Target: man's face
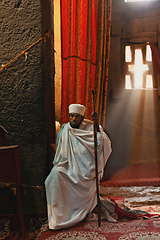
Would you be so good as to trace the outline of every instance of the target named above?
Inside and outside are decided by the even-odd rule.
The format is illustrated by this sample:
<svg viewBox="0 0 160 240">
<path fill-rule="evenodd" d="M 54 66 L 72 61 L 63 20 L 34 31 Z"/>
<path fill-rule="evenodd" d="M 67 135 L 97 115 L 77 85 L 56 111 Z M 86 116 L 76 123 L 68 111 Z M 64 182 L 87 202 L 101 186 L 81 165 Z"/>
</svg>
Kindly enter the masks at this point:
<svg viewBox="0 0 160 240">
<path fill-rule="evenodd" d="M 83 120 L 83 116 L 79 114 L 75 113 L 70 113 L 69 116 L 69 121 L 72 128 L 79 128 L 80 125 Z"/>
</svg>

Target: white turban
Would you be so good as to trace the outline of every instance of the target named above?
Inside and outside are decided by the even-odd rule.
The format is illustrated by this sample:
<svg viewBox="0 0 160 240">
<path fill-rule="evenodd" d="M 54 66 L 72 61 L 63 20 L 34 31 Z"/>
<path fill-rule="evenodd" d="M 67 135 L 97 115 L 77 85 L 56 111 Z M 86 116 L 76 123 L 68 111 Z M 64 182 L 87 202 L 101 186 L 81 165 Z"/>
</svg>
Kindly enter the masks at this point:
<svg viewBox="0 0 160 240">
<path fill-rule="evenodd" d="M 72 113 L 76 113 L 81 115 L 84 116 L 85 110 L 85 106 L 80 104 L 73 104 L 69 105 L 69 114 Z"/>
</svg>

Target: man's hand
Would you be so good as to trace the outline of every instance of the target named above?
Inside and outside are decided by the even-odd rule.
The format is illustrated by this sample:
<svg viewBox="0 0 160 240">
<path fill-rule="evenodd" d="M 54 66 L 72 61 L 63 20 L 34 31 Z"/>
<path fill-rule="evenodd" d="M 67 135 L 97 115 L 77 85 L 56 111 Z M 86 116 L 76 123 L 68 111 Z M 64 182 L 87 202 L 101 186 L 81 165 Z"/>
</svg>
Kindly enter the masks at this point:
<svg viewBox="0 0 160 240">
<path fill-rule="evenodd" d="M 99 118 L 97 112 L 93 112 L 91 116 L 93 122 L 94 122 L 97 129 L 97 132 L 100 132 L 99 127 Z"/>
</svg>

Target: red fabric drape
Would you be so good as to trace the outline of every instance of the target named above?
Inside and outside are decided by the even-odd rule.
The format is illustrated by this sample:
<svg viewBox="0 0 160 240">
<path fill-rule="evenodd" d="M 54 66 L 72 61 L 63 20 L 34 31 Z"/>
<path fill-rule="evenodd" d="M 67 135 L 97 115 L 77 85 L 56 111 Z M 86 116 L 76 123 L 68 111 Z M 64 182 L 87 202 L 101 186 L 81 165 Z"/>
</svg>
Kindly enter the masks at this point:
<svg viewBox="0 0 160 240">
<path fill-rule="evenodd" d="M 68 121 L 68 107 L 70 103 L 77 103 L 84 104 L 86 107 L 85 117 L 89 119 L 92 111 L 92 102 L 91 89 L 95 89 L 96 106 L 96 110 L 100 115 L 101 120 L 105 114 L 105 109 L 107 82 L 109 51 L 110 36 L 111 4 L 111 0 L 61 0 L 61 26 L 62 48 L 62 119 L 61 123 L 64 123 Z"/>
</svg>

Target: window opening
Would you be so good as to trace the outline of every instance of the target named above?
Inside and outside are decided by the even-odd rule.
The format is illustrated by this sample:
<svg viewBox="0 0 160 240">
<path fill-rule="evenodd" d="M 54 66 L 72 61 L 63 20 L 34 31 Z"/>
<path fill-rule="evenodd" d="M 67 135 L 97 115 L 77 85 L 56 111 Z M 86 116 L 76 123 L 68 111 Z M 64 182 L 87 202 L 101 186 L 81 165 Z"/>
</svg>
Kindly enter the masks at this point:
<svg viewBox="0 0 160 240">
<path fill-rule="evenodd" d="M 138 89 L 153 89 L 152 69 L 152 63 L 151 65 L 152 60 L 152 56 L 151 52 L 150 45 L 146 45 L 146 50 L 144 51 L 142 51 L 142 47 L 133 47 L 131 50 L 131 46 L 125 46 L 125 60 L 127 67 L 127 71 L 125 77 L 125 88 L 128 89 L 133 89 L 131 88 Z M 132 56 L 134 56 L 133 62 L 132 60 Z M 145 60 L 145 64 L 143 63 Z"/>
<path fill-rule="evenodd" d="M 146 48 L 146 61 L 152 61 L 152 55 L 150 45 L 147 45 Z"/>
<path fill-rule="evenodd" d="M 153 87 L 152 75 L 146 75 L 146 88 L 152 89 Z"/>
<path fill-rule="evenodd" d="M 130 75 L 125 75 L 125 88 L 127 89 L 131 89 L 132 88 L 131 85 L 131 80 Z"/>
<path fill-rule="evenodd" d="M 125 61 L 127 62 L 131 62 L 132 61 L 131 48 L 130 46 L 126 46 L 125 49 Z"/>
</svg>

